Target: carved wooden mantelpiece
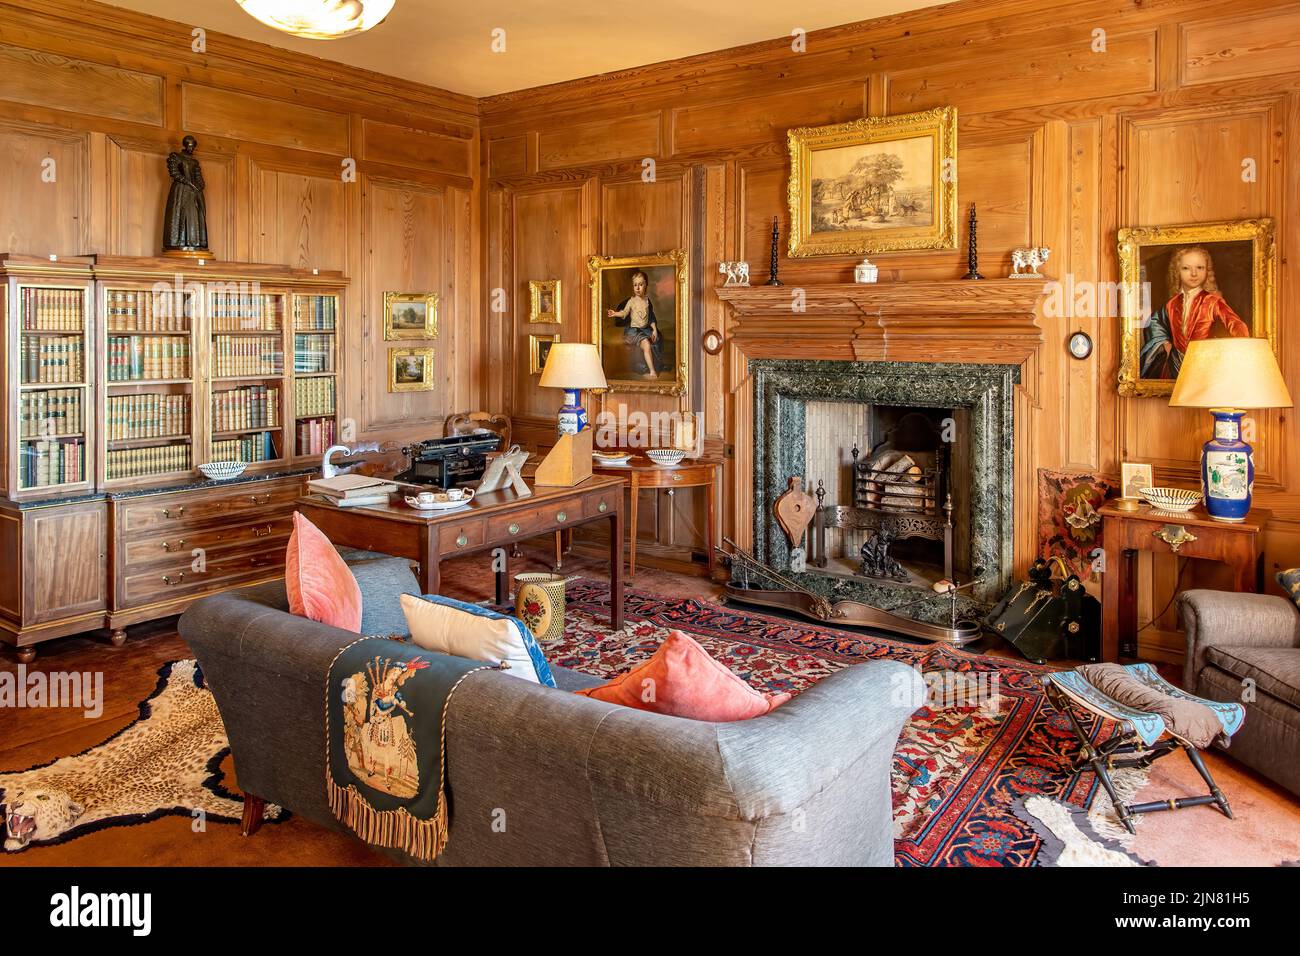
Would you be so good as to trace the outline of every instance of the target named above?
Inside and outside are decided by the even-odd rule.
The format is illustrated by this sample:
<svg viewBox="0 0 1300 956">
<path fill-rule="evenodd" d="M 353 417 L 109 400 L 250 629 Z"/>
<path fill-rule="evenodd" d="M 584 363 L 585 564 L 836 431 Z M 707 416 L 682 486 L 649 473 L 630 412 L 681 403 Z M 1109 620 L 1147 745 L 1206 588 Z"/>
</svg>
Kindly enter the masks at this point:
<svg viewBox="0 0 1300 956">
<path fill-rule="evenodd" d="M 1040 348 L 1043 336 L 1036 317 L 1036 306 L 1043 293 L 1043 282 L 1032 280 L 950 281 L 733 287 L 720 287 L 715 292 L 732 310 L 730 341 L 750 358 L 767 357 L 870 361 L 913 361 L 1023 364 Z"/>
</svg>

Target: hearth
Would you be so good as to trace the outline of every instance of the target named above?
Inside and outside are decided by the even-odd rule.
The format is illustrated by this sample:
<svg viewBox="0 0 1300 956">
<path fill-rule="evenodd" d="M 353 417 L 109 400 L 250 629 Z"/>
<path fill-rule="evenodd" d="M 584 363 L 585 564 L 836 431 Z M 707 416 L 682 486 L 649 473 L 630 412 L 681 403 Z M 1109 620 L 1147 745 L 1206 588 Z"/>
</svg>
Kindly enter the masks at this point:
<svg viewBox="0 0 1300 956">
<path fill-rule="evenodd" d="M 754 458 L 755 470 L 754 550 L 759 560 L 790 574 L 790 545 L 772 517 L 772 503 L 795 475 L 820 496 L 817 517 L 807 537 L 807 569 L 791 574 L 802 586 L 829 598 L 861 601 L 931 622 L 946 619 L 951 608 L 931 587 L 940 579 L 974 583 L 963 598 L 963 614 L 995 602 L 1010 584 L 1012 563 L 1013 390 L 1020 374 L 1018 366 L 990 364 L 756 360 L 749 365 L 755 388 Z"/>
</svg>

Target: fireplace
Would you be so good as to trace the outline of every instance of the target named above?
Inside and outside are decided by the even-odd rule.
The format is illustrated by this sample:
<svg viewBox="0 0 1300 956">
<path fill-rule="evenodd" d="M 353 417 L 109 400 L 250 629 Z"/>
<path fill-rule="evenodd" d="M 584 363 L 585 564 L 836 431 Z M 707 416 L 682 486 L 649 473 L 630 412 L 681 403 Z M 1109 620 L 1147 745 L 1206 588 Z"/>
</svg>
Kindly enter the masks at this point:
<svg viewBox="0 0 1300 956">
<path fill-rule="evenodd" d="M 885 609 L 898 608 L 919 619 L 939 621 L 948 610 L 930 586 L 943 577 L 974 584 L 962 594 L 965 607 L 993 604 L 1011 583 L 1013 543 L 1013 401 L 1020 368 L 1014 365 L 917 362 L 867 362 L 762 359 L 749 363 L 754 390 L 754 548 L 757 558 L 784 572 L 791 568 L 790 545 L 772 516 L 772 504 L 792 476 L 803 476 L 809 491 L 820 492 L 818 518 L 807 538 L 807 569 L 793 575 L 802 585 L 829 598 L 859 600 Z"/>
</svg>

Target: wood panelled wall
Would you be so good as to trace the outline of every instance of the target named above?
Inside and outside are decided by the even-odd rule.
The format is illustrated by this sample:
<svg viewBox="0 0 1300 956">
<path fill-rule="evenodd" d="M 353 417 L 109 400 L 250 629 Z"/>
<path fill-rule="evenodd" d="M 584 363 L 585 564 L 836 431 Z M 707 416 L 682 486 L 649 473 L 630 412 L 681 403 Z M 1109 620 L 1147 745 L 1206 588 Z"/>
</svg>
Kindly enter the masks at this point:
<svg viewBox="0 0 1300 956">
<path fill-rule="evenodd" d="M 696 259 L 693 329 L 725 328 L 726 314 L 712 293 L 718 259 L 747 259 L 756 284 L 767 279 L 768 234 L 774 214 L 787 234 L 787 128 L 952 105 L 959 109 L 958 181 L 961 210 L 979 204 L 981 268 L 987 275 L 1006 275 L 1012 246 L 1050 245 L 1049 278 L 1117 282 L 1116 228 L 1270 215 L 1277 221 L 1281 355 L 1293 392 L 1300 396 L 1300 282 L 1292 258 L 1300 248 L 1300 4 L 1245 0 L 1157 0 L 1153 2 L 1000 0 L 963 3 L 808 34 L 805 52 L 793 52 L 789 39 L 481 100 L 487 288 L 505 289 L 506 312 L 493 314 L 491 341 L 508 372 L 490 384 L 489 395 L 544 438 L 560 397 L 537 388 L 527 364 L 527 281 L 558 277 L 564 281 L 562 338 L 590 341 L 590 303 L 584 263 L 590 254 L 629 254 L 685 245 Z M 1045 343 L 1022 388 L 1038 424 L 1021 458 L 1019 495 L 1031 495 L 1037 466 L 1117 474 L 1120 461 L 1151 461 L 1163 478 L 1190 479 L 1209 423 L 1202 413 L 1169 409 L 1163 399 L 1121 399 L 1116 392 L 1120 324 L 1115 316 L 1042 318 Z M 1277 512 L 1268 532 L 1268 570 L 1300 563 L 1300 440 L 1290 411 L 1260 416 L 1258 503 Z M 703 360 L 697 343 L 694 364 L 701 389 L 689 404 L 704 409 L 709 440 L 721 448 L 748 430 L 729 415 L 735 392 L 746 387 L 744 358 L 731 354 Z M 966 266 L 962 251 L 878 255 L 882 282 L 959 277 Z M 851 281 L 853 258 L 783 259 L 780 276 L 789 284 Z M 1167 560 L 1150 565 L 1144 621 L 1161 610 L 1174 585 L 1175 565 Z M 1098 349 L 1085 363 L 1068 359 L 1064 340 L 1079 327 L 1092 334 Z M 1171 611 L 1145 637 L 1150 652 L 1177 650 Z M 1019 529 L 1016 555 L 1022 567 L 1032 549 L 1033 532 Z M 1196 569 L 1182 583 L 1216 584 L 1214 571 Z M 749 516 L 728 508 L 728 530 L 748 524 Z M 629 398 L 631 407 L 661 407 L 666 400 Z M 1242 178 L 1245 159 L 1255 159 L 1255 181 Z M 642 181 L 645 159 L 655 160 L 654 180 Z M 753 479 L 732 472 L 732 489 Z"/>
<path fill-rule="evenodd" d="M 439 433 L 446 413 L 480 406 L 487 348 L 479 296 L 477 100 L 209 32 L 203 52 L 194 52 L 191 27 L 100 4 L 67 0 L 36 0 L 0 4 L 0 250 L 25 253 L 159 255 L 163 210 L 169 183 L 164 159 L 186 133 L 197 136 L 206 185 L 210 247 L 216 258 L 343 271 L 350 279 L 344 323 L 342 419 L 354 419 L 356 439 L 396 440 Z M 436 291 L 440 297 L 440 334 L 436 341 L 437 391 L 389 394 L 382 304 L 384 291 Z M 52 159 L 55 180 L 42 179 Z"/>
</svg>

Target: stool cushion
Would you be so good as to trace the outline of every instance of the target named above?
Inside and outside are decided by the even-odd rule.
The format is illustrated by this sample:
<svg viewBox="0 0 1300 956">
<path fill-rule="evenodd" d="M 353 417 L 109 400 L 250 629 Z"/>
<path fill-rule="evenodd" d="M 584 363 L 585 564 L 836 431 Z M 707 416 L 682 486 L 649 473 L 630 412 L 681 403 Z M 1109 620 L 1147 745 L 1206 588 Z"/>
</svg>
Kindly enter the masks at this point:
<svg viewBox="0 0 1300 956">
<path fill-rule="evenodd" d="M 1300 648 L 1267 648 L 1244 646 L 1212 646 L 1207 649 L 1207 658 L 1210 663 L 1238 678 L 1253 680 L 1258 689 L 1294 707 L 1300 708 Z"/>
<path fill-rule="evenodd" d="M 1140 711 L 1157 714 L 1163 719 L 1170 732 L 1199 748 L 1208 747 L 1224 730 L 1218 716 L 1206 705 L 1189 699 L 1172 697 L 1163 693 L 1133 676 L 1123 666 L 1113 663 L 1083 665 L 1078 670 L 1085 680 L 1105 695 L 1122 704 Z"/>
</svg>

